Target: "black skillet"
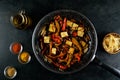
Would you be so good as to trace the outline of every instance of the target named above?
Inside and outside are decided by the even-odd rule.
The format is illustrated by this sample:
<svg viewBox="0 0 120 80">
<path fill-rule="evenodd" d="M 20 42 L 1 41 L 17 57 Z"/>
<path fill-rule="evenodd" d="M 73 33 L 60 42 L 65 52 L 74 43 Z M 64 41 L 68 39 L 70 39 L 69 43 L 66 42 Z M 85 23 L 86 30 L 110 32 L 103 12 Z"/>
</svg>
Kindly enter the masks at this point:
<svg viewBox="0 0 120 80">
<path fill-rule="evenodd" d="M 96 58 L 95 53 L 96 55 L 97 46 L 97 42 L 98 42 L 97 38 L 97 34 L 95 29 L 94 26 L 89 19 L 82 14 L 78 12 L 71 10 L 59 10 L 52 12 L 43 17 L 38 23 L 33 33 L 32 40 L 32 46 L 35 56 L 41 65 L 47 69 L 53 72 L 63 74 L 69 74 L 80 71 L 81 70 L 87 66 L 88 64 L 94 60 L 94 62 L 95 62 L 102 67 L 106 69 L 119 77 L 120 77 L 120 71 L 116 69 L 115 68 L 110 66 L 103 63 L 99 60 Z M 88 30 L 88 34 L 89 34 L 91 38 L 91 42 L 88 52 L 83 56 L 81 61 L 83 62 L 79 64 L 76 64 L 69 69 L 63 72 L 64 71 L 61 71 L 53 66 L 53 65 L 49 63 L 44 61 L 43 56 L 40 52 L 41 52 L 41 50 L 39 46 L 39 41 L 40 33 L 45 23 L 50 22 L 53 17 L 57 15 L 59 15 L 63 17 L 67 17 L 69 19 L 76 19 L 74 20 L 78 21 L 82 20 L 87 28 L 90 30 Z"/>
</svg>

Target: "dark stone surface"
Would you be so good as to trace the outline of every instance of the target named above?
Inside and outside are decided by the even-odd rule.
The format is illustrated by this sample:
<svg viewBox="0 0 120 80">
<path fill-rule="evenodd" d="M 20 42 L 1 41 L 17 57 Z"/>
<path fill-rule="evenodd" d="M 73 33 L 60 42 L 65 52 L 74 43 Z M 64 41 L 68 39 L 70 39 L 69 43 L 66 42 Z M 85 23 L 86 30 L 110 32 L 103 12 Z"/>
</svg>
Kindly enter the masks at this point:
<svg viewBox="0 0 120 80">
<path fill-rule="evenodd" d="M 0 0 L 0 80 L 8 80 L 4 76 L 3 72 L 5 67 L 9 65 L 15 66 L 18 71 L 18 73 L 15 79 L 14 80 L 62 80 L 120 80 L 119 78 L 115 76 L 111 73 L 98 66 L 94 64 L 89 64 L 86 68 L 79 72 L 74 74 L 66 75 L 55 74 L 51 72 L 50 72 L 41 66 L 36 59 L 32 50 L 31 42 L 32 34 L 33 31 L 35 26 L 40 19 L 48 13 L 55 10 L 62 9 L 72 9 L 82 13 L 88 17 L 91 20 L 95 27 L 98 34 L 98 39 L 99 45 L 98 43 L 97 57 L 99 57 L 103 62 L 113 66 L 120 70 L 120 54 L 112 55 L 107 54 L 103 49 L 101 43 L 102 45 L 102 40 L 105 34 L 109 32 L 115 32 L 120 33 L 120 0 Z M 24 9 L 29 16 L 33 19 L 33 26 L 31 29 L 23 30 L 18 30 L 13 27 L 10 22 L 10 16 L 16 14 L 21 10 Z M 9 50 L 9 48 L 10 44 L 15 41 L 18 41 L 22 43 L 24 47 L 24 50 L 30 52 L 32 59 L 30 63 L 24 65 L 20 64 L 17 60 L 17 55 L 13 55 Z"/>
</svg>

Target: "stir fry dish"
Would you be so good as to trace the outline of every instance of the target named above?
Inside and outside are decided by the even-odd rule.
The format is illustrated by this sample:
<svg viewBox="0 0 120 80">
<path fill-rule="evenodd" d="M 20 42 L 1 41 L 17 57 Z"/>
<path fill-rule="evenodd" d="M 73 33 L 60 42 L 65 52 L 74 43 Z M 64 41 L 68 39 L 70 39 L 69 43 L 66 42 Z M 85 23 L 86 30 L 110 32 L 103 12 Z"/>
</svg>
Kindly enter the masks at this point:
<svg viewBox="0 0 120 80">
<path fill-rule="evenodd" d="M 67 17 L 63 17 L 59 15 L 55 16 L 54 17 L 49 23 L 45 24 L 40 33 L 39 44 L 41 50 L 40 54 L 42 54 L 44 58 L 44 60 L 48 62 L 53 65 L 60 70 L 64 71 L 65 70 L 69 69 L 72 65 L 79 64 L 81 62 L 81 58 L 83 54 L 86 54 L 88 50 L 90 45 L 89 42 L 91 41 L 90 37 L 88 33 L 88 30 L 82 21 L 77 21 L 73 19 L 68 19 Z"/>
</svg>

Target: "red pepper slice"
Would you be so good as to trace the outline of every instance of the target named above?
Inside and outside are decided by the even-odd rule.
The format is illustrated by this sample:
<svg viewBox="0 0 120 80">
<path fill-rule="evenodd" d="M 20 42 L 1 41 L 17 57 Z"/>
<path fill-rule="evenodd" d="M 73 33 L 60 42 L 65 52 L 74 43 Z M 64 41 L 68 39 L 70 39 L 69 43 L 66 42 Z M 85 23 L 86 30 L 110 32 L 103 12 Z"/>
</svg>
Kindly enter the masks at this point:
<svg viewBox="0 0 120 80">
<path fill-rule="evenodd" d="M 63 24 L 62 19 L 60 22 L 60 25 L 62 28 Z"/>
<path fill-rule="evenodd" d="M 51 39 L 52 37 L 52 40 L 59 44 L 60 42 L 61 44 L 60 36 L 56 36 L 55 34 L 52 34 Z"/>
<path fill-rule="evenodd" d="M 75 38 L 77 36 L 77 32 L 74 31 L 72 34 Z"/>
<path fill-rule="evenodd" d="M 63 70 L 67 69 L 67 66 L 60 65 L 59 68 Z"/>
<path fill-rule="evenodd" d="M 63 32 L 66 28 L 67 20 L 68 19 L 64 18 L 62 29 Z"/>
<path fill-rule="evenodd" d="M 54 62 L 51 62 L 57 67 L 58 67 L 63 70 L 67 69 L 67 66 L 62 65 Z"/>
<path fill-rule="evenodd" d="M 59 20 L 61 18 L 59 14 L 58 16 L 57 16 L 53 19 Z"/>
<path fill-rule="evenodd" d="M 76 57 L 79 63 L 80 61 L 80 56 L 77 52 L 77 54 L 75 54 L 75 59 Z"/>
</svg>

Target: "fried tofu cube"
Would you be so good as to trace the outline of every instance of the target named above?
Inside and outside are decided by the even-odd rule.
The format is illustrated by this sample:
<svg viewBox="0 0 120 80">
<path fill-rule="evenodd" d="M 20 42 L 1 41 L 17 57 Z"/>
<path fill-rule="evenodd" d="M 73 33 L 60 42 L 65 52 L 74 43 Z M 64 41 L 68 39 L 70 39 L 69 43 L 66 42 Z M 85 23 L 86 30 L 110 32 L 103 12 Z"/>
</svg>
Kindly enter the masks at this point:
<svg viewBox="0 0 120 80">
<path fill-rule="evenodd" d="M 67 21 L 67 26 L 72 27 L 73 23 L 72 21 L 68 20 Z"/>
<path fill-rule="evenodd" d="M 84 31 L 77 31 L 77 35 L 81 37 L 83 37 L 84 33 Z"/>
<path fill-rule="evenodd" d="M 66 40 L 66 44 L 70 46 L 72 46 L 72 42 L 68 40 Z"/>
<path fill-rule="evenodd" d="M 84 28 L 82 27 L 78 27 L 78 31 L 84 31 Z"/>
<path fill-rule="evenodd" d="M 67 20 L 67 26 L 72 27 L 78 27 L 79 25 L 69 20 Z"/>
<path fill-rule="evenodd" d="M 61 37 L 67 37 L 68 35 L 68 33 L 66 32 L 61 32 Z"/>
<path fill-rule="evenodd" d="M 73 23 L 72 27 L 78 27 L 79 25 L 75 23 Z"/>
<path fill-rule="evenodd" d="M 80 41 L 80 42 L 83 48 L 86 44 L 86 42 L 85 41 Z"/>
<path fill-rule="evenodd" d="M 74 48 L 71 47 L 71 49 L 70 47 L 68 53 L 73 54 L 74 52 Z"/>
<path fill-rule="evenodd" d="M 49 29 L 50 32 L 55 32 L 56 29 L 54 23 L 55 22 L 51 23 L 50 22 Z"/>
<path fill-rule="evenodd" d="M 44 43 L 50 43 L 50 37 L 48 36 L 44 36 Z"/>
<path fill-rule="evenodd" d="M 78 31 L 77 32 L 78 36 L 83 37 L 84 33 L 84 28 L 82 27 L 78 27 Z"/>
<path fill-rule="evenodd" d="M 52 54 L 54 54 L 55 56 L 56 52 L 56 48 L 52 48 Z"/>
</svg>

